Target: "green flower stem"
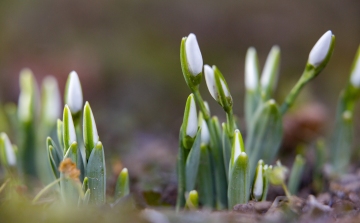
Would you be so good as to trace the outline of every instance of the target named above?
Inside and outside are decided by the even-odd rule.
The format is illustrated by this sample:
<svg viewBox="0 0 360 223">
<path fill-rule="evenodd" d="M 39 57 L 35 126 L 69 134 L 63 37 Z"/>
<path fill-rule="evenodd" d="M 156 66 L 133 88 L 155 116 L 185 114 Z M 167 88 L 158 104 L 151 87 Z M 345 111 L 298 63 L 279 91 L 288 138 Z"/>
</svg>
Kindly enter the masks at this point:
<svg viewBox="0 0 360 223">
<path fill-rule="evenodd" d="M 281 106 L 280 110 L 282 115 L 284 115 L 287 111 L 294 103 L 294 102 L 302 89 L 315 75 L 314 74 L 314 69 L 311 69 L 311 66 L 307 66 L 300 78 L 296 84 L 287 96 L 284 102 Z"/>
<path fill-rule="evenodd" d="M 49 184 L 40 191 L 35 197 L 32 201 L 33 204 L 35 204 L 40 197 L 52 187 L 56 185 L 63 179 L 65 178 L 59 178 Z"/>
<path fill-rule="evenodd" d="M 232 107 L 226 114 L 227 121 L 227 125 L 228 129 L 227 128 L 229 138 L 232 143 L 232 139 L 234 134 L 235 128 L 235 124 L 233 112 Z"/>
<path fill-rule="evenodd" d="M 203 116 L 203 117 L 208 124 L 209 119 L 210 121 L 210 116 L 209 112 L 206 107 L 203 100 L 198 88 L 194 88 L 196 89 L 192 89 L 192 93 L 194 94 L 195 98 L 195 99 L 199 105 L 200 107 L 200 111 L 202 112 Z"/>
</svg>

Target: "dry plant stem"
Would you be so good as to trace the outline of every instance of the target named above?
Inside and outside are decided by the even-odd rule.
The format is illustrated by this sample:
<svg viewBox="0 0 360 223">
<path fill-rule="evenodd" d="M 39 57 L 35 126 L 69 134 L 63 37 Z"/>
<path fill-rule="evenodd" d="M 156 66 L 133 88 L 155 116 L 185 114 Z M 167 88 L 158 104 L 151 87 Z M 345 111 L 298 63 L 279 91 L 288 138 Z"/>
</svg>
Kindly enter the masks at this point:
<svg viewBox="0 0 360 223">
<path fill-rule="evenodd" d="M 35 197 L 32 202 L 33 204 L 37 202 L 37 201 L 45 192 L 58 183 L 63 179 L 65 178 L 59 178 L 49 184 L 40 191 Z"/>
<path fill-rule="evenodd" d="M 282 186 L 285 193 L 286 197 L 290 199 L 291 197 L 291 195 L 285 183 L 283 182 L 282 181 Z"/>
<path fill-rule="evenodd" d="M 10 179 L 8 179 L 1 185 L 0 189 L 0 193 L 3 191 L 6 186 L 10 181 Z"/>
</svg>

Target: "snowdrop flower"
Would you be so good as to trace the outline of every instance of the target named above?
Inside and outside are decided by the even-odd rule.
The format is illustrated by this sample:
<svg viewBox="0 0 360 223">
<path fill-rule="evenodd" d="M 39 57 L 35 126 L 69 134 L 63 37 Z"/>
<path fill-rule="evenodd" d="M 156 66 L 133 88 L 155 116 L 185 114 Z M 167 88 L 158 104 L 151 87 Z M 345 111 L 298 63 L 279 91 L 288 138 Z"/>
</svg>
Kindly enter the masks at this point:
<svg viewBox="0 0 360 223">
<path fill-rule="evenodd" d="M 272 47 L 272 48 L 268 55 L 261 77 L 261 87 L 263 88 L 267 95 L 270 95 L 275 88 L 275 86 L 277 82 L 279 70 L 280 58 L 280 48 L 276 45 Z"/>
<path fill-rule="evenodd" d="M 16 156 L 12 145 L 6 133 L 1 133 L 0 136 L 0 146 L 2 146 L 4 150 L 4 152 L 3 150 L 5 156 L 7 165 L 12 166 L 16 166 Z"/>
<path fill-rule="evenodd" d="M 218 101 L 218 93 L 216 88 L 215 77 L 214 70 L 208 65 L 204 65 L 204 70 L 206 82 L 208 89 L 212 97 L 217 101 Z"/>
<path fill-rule="evenodd" d="M 331 49 L 331 47 L 333 39 L 333 35 L 331 31 L 330 30 L 321 36 L 321 37 L 316 43 L 310 52 L 308 62 L 315 67 L 317 67 L 324 62 Z"/>
<path fill-rule="evenodd" d="M 263 161 L 261 160 L 259 160 L 256 172 L 256 175 L 253 188 L 253 197 L 257 200 L 261 199 L 263 192 L 263 184 L 264 186 L 263 177 Z"/>
<path fill-rule="evenodd" d="M 360 88 L 360 47 L 359 47 L 357 52 L 355 60 L 354 60 L 351 72 L 350 79 L 350 83 L 355 87 Z"/>
<path fill-rule="evenodd" d="M 234 135 L 232 147 L 231 158 L 229 171 L 235 163 L 239 156 L 243 155 L 244 152 L 246 156 L 245 149 L 243 142 L 242 136 L 239 130 L 237 129 L 236 128 Z"/>
<path fill-rule="evenodd" d="M 43 96 L 42 100 L 43 104 L 43 114 L 44 118 L 47 122 L 51 124 L 55 123 L 58 118 L 60 117 L 61 107 L 61 101 L 60 94 L 57 81 L 53 76 L 47 76 L 43 81 L 42 87 L 43 91 Z"/>
<path fill-rule="evenodd" d="M 18 117 L 20 121 L 25 122 L 30 122 L 32 119 L 34 114 L 35 108 L 35 91 L 36 86 L 33 74 L 31 70 L 27 68 L 24 68 L 20 73 L 20 88 L 21 90 L 18 103 Z"/>
<path fill-rule="evenodd" d="M 183 146 L 188 149 L 192 147 L 194 140 L 198 130 L 198 119 L 196 106 L 195 99 L 193 94 L 192 95 L 191 93 L 187 99 L 185 108 L 183 121 L 181 129 L 182 133 L 182 138 Z"/>
<path fill-rule="evenodd" d="M 186 58 L 188 66 L 189 72 L 192 74 L 190 75 L 196 76 L 202 72 L 203 62 L 202 54 L 201 53 L 196 37 L 192 32 L 186 39 L 185 45 L 186 51 Z"/>
<path fill-rule="evenodd" d="M 259 76 L 257 56 L 256 50 L 254 47 L 250 47 L 247 52 L 246 56 L 245 65 L 245 85 L 246 89 L 251 90 L 255 90 L 258 86 L 258 74 Z"/>
<path fill-rule="evenodd" d="M 83 102 L 83 97 L 82 90 L 80 82 L 78 75 L 75 71 L 72 71 L 69 75 L 66 86 L 65 95 L 65 102 L 69 107 L 71 111 L 73 114 L 77 113 L 82 110 Z"/>
</svg>

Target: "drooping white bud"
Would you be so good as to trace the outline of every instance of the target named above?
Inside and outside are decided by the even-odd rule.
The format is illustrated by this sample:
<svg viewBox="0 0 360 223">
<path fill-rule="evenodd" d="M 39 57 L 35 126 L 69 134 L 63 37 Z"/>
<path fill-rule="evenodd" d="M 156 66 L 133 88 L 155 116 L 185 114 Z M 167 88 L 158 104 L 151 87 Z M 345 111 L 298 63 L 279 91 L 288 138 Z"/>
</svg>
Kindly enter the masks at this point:
<svg viewBox="0 0 360 223">
<path fill-rule="evenodd" d="M 187 62 L 189 71 L 194 76 L 199 75 L 197 74 L 201 73 L 203 65 L 203 60 L 202 56 L 196 37 L 192 32 L 187 38 L 185 43 L 186 55 Z"/>
<path fill-rule="evenodd" d="M 72 71 L 69 76 L 67 82 L 65 96 L 65 102 L 69 107 L 72 113 L 76 113 L 80 111 L 81 111 L 83 104 L 83 97 L 82 90 L 80 82 L 78 75 L 75 71 Z"/>
<path fill-rule="evenodd" d="M 189 97 L 191 98 L 190 105 L 186 127 L 186 135 L 187 135 L 193 138 L 196 135 L 198 127 L 198 122 L 197 111 L 194 96 L 192 95 Z"/>
<path fill-rule="evenodd" d="M 212 97 L 217 101 L 218 101 L 218 95 L 216 87 L 215 78 L 214 70 L 208 65 L 204 65 L 204 70 L 206 83 L 209 91 Z"/>
<path fill-rule="evenodd" d="M 253 90 L 257 88 L 258 84 L 258 76 L 259 74 L 257 60 L 257 55 L 256 51 L 254 47 L 250 47 L 247 52 L 246 56 L 245 65 L 245 85 L 246 89 L 251 90 Z"/>
<path fill-rule="evenodd" d="M 321 37 L 316 43 L 310 52 L 308 62 L 314 66 L 316 67 L 320 65 L 325 59 L 330 49 L 332 38 L 332 33 L 330 30 L 321 36 Z"/>
</svg>

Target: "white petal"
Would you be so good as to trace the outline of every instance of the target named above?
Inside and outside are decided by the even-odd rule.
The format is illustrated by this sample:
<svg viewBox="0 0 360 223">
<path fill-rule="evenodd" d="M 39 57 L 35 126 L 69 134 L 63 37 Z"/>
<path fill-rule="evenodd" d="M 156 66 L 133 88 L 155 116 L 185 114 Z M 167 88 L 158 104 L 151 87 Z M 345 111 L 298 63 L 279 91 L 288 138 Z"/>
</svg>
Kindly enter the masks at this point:
<svg viewBox="0 0 360 223">
<path fill-rule="evenodd" d="M 186 135 L 187 135 L 193 138 L 196 135 L 198 127 L 197 113 L 196 106 L 195 102 L 194 97 L 191 97 L 190 109 L 189 111 L 188 120 L 186 128 Z"/>
<path fill-rule="evenodd" d="M 230 93 L 227 86 L 223 80 L 221 78 L 220 82 L 221 81 L 222 88 L 224 93 L 226 97 L 230 97 Z"/>
<path fill-rule="evenodd" d="M 186 55 L 188 66 L 190 73 L 195 76 L 202 72 L 203 60 L 201 52 L 195 35 L 191 33 L 187 38 L 185 43 Z"/>
<path fill-rule="evenodd" d="M 321 36 L 321 37 L 316 43 L 310 52 L 308 62 L 314 66 L 316 67 L 322 63 L 327 55 L 331 45 L 332 36 L 332 32 L 330 30 Z"/>
<path fill-rule="evenodd" d="M 212 97 L 217 101 L 218 101 L 218 94 L 216 88 L 214 76 L 214 70 L 208 65 L 204 65 L 204 70 L 206 83 L 209 91 Z"/>
<path fill-rule="evenodd" d="M 93 140 L 95 146 L 96 144 L 99 140 L 99 138 L 97 128 L 93 114 L 92 110 L 90 108 L 91 113 L 90 111 L 92 124 Z"/>
<path fill-rule="evenodd" d="M 258 165 L 257 170 L 257 175 L 256 177 L 254 186 L 253 191 L 253 195 L 254 195 L 256 199 L 260 199 L 262 195 L 263 191 L 263 176 L 262 171 L 263 173 L 263 167 L 262 165 Z"/>
<path fill-rule="evenodd" d="M 18 108 L 18 118 L 23 122 L 25 122 L 30 121 L 31 117 L 31 94 L 30 94 L 26 92 L 21 92 L 19 97 Z"/>
<path fill-rule="evenodd" d="M 208 145 L 210 141 L 210 135 L 208 127 L 206 122 L 204 121 L 206 120 L 202 120 L 201 135 L 201 142 L 206 145 Z"/>
<path fill-rule="evenodd" d="M 83 99 L 82 90 L 79 78 L 76 72 L 74 71 L 72 71 L 69 76 L 69 82 L 66 96 L 65 101 L 68 105 L 71 111 L 71 112 L 75 113 L 79 112 L 82 108 L 83 104 Z"/>
<path fill-rule="evenodd" d="M 257 56 L 256 57 L 256 52 L 255 48 L 251 47 L 250 47 L 247 52 L 246 56 L 245 67 L 245 85 L 246 89 L 251 90 L 255 90 L 253 89 L 257 88 L 258 82 L 258 69 L 256 60 Z"/>
<path fill-rule="evenodd" d="M 2 138 L 4 143 L 6 156 L 7 160 L 9 166 L 15 166 L 16 164 L 16 156 L 11 143 L 6 133 L 1 133 L 1 138 Z"/>
<path fill-rule="evenodd" d="M 240 132 L 237 128 L 235 131 L 235 136 L 234 134 L 235 139 L 235 143 L 234 147 L 235 145 L 234 154 L 234 163 L 241 154 L 242 152 L 240 141 Z"/>
<path fill-rule="evenodd" d="M 356 63 L 352 71 L 350 79 L 352 85 L 359 88 L 360 86 L 360 56 L 358 56 Z"/>
<path fill-rule="evenodd" d="M 272 75 L 273 69 L 274 64 L 275 66 L 275 61 L 280 51 L 280 48 L 277 46 L 273 46 L 269 54 L 265 63 L 263 71 L 261 77 L 261 85 L 263 88 L 267 88 L 271 82 Z"/>
<path fill-rule="evenodd" d="M 70 141 L 68 142 L 70 146 L 73 142 L 75 142 L 77 141 L 76 137 L 76 133 L 74 123 L 73 121 L 71 112 L 68 106 L 69 105 L 64 105 L 68 108 L 65 109 L 65 112 L 67 112 L 68 118 L 69 134 L 70 139 L 69 139 Z"/>
<path fill-rule="evenodd" d="M 61 113 L 61 101 L 60 94 L 57 81 L 53 76 L 47 76 L 43 81 L 43 89 L 45 96 L 43 103 L 44 107 L 44 111 L 45 119 L 50 123 L 55 123 L 58 118 L 60 117 Z"/>
<path fill-rule="evenodd" d="M 210 109 L 209 105 L 207 101 L 204 101 L 205 108 L 206 108 L 208 113 L 210 114 Z"/>
</svg>

